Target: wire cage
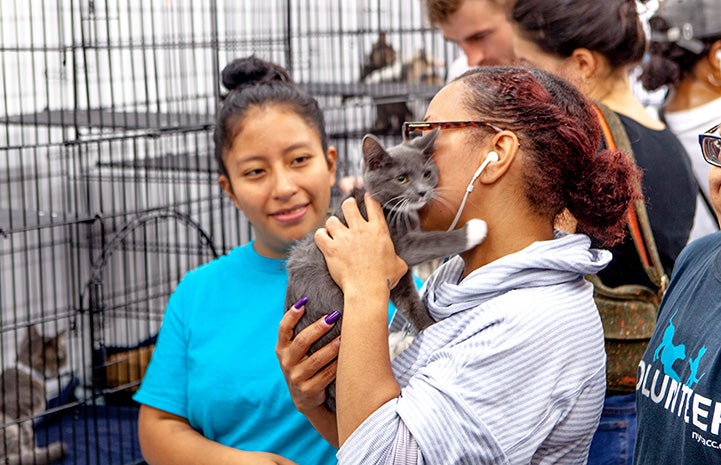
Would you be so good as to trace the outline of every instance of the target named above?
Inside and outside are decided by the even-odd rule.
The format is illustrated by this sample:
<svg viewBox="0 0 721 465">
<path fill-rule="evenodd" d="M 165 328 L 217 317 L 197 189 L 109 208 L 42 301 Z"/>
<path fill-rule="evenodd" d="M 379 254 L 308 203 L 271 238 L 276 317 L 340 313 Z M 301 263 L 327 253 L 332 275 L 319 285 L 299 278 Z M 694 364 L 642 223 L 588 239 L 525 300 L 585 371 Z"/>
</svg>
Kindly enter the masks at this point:
<svg viewBox="0 0 721 465">
<path fill-rule="evenodd" d="M 0 0 L 0 209 L 0 370 L 1 374 L 0 459 L 7 463 L 142 464 L 136 430 L 137 407 L 131 399 L 147 365 L 168 297 L 184 273 L 253 238 L 246 219 L 222 194 L 213 157 L 212 131 L 219 94 L 219 71 L 235 57 L 253 54 L 286 66 L 296 81 L 320 100 L 332 142 L 339 150 L 339 176 L 359 173 L 360 139 L 369 131 L 392 143 L 399 141 L 401 121 L 421 116 L 426 103 L 444 81 L 446 69 L 457 53 L 425 22 L 420 0 L 251 0 L 157 0 Z M 41 399 L 30 411 L 15 414 L 23 391 Z"/>
</svg>

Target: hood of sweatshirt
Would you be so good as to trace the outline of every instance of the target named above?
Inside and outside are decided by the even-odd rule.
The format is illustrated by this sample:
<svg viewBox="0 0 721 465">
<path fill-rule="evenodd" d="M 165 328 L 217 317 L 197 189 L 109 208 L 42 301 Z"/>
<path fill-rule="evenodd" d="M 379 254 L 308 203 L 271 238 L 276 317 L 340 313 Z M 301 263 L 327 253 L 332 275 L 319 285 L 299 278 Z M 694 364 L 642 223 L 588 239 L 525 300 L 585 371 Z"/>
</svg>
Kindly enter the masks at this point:
<svg viewBox="0 0 721 465">
<path fill-rule="evenodd" d="M 536 242 L 518 252 L 505 256 L 474 271 L 461 280 L 464 264 L 462 257 L 456 256 L 438 268 L 426 282 L 421 291 L 431 315 L 437 322 L 449 316 L 478 306 L 488 300 L 514 289 L 554 285 L 579 279 L 588 274 L 594 274 L 601 270 L 611 261 L 612 255 L 609 251 L 591 248 L 591 241 L 586 235 L 558 233 L 554 240 Z"/>
</svg>

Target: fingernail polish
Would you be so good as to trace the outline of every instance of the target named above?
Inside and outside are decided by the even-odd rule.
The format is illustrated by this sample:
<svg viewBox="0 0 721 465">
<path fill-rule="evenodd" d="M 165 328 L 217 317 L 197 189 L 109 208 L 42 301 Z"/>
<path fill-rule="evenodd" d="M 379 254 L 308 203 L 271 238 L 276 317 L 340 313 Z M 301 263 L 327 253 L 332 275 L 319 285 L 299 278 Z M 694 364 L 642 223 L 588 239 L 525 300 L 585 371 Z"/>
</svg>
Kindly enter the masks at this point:
<svg viewBox="0 0 721 465">
<path fill-rule="evenodd" d="M 337 311 L 334 311 L 330 313 L 325 317 L 325 322 L 330 325 L 335 323 L 341 317 L 341 313 Z"/>
<path fill-rule="evenodd" d="M 294 304 L 294 308 L 298 309 L 307 303 L 308 299 L 308 297 L 302 297 Z"/>
</svg>

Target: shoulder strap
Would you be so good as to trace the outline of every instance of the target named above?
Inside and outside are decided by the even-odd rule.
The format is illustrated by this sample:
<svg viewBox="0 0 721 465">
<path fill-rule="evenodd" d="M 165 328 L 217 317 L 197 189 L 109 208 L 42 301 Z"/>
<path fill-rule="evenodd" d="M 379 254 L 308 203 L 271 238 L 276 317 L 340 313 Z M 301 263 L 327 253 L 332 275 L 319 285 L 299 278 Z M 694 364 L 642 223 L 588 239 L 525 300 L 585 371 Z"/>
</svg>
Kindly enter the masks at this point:
<svg viewBox="0 0 721 465">
<path fill-rule="evenodd" d="M 642 264 L 646 273 L 651 281 L 658 286 L 660 295 L 664 293 L 668 285 L 669 278 L 662 267 L 648 217 L 644 200 L 636 200 L 633 208 L 628 209 L 628 223 L 631 234 Z M 633 152 L 626 132 L 618 115 L 606 106 L 597 102 L 594 106 L 599 119 L 605 142 L 608 148 L 621 150 L 633 159 Z"/>
</svg>

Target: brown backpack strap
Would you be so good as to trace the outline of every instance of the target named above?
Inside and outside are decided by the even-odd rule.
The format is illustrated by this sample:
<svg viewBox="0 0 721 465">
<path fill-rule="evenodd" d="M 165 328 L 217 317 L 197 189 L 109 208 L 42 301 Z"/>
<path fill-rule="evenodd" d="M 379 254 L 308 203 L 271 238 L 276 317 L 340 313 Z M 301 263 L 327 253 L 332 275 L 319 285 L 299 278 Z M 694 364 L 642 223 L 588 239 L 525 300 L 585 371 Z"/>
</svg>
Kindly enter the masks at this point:
<svg viewBox="0 0 721 465">
<path fill-rule="evenodd" d="M 659 287 L 659 294 L 663 295 L 668 285 L 669 279 L 662 266 L 651 228 L 644 200 L 636 200 L 633 205 L 628 211 L 628 224 L 635 246 L 644 269 L 650 280 Z M 595 103 L 594 108 L 598 117 L 607 148 L 621 150 L 633 159 L 633 152 L 626 132 L 617 114 L 601 103 Z M 637 189 L 642 192 L 640 184 Z"/>
</svg>

